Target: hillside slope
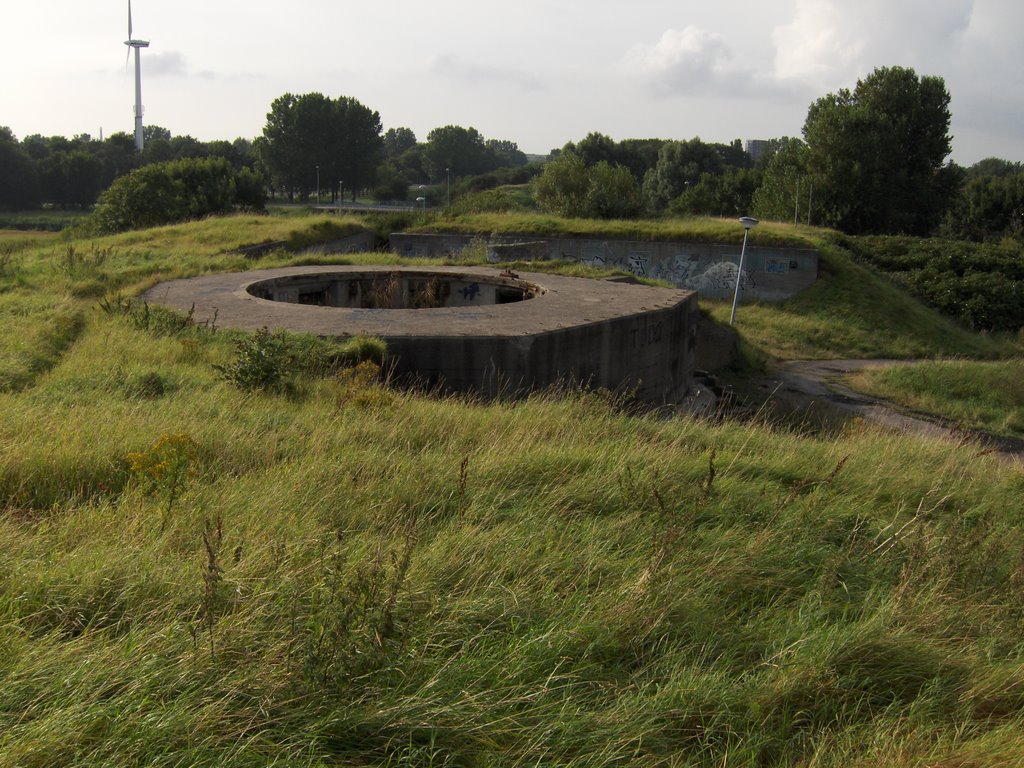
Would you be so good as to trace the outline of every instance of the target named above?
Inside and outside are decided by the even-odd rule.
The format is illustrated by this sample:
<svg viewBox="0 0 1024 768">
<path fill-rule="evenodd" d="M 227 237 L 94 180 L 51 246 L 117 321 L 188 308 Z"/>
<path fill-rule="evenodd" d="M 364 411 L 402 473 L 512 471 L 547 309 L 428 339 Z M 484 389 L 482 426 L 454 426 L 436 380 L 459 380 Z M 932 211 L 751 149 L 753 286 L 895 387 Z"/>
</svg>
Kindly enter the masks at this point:
<svg viewBox="0 0 1024 768">
<path fill-rule="evenodd" d="M 381 766 L 690 766 L 1013 765 L 1024 759 L 1024 616 L 1020 609 L 1024 543 L 1016 500 L 1024 494 L 1024 476 L 972 446 L 911 439 L 852 425 L 838 436 L 815 437 L 759 423 L 713 423 L 629 413 L 605 394 L 568 392 L 491 405 L 390 390 L 352 372 L 299 373 L 281 393 L 239 391 L 219 371 L 238 356 L 237 335 L 100 300 L 111 288 L 129 292 L 164 276 L 237 268 L 245 260 L 225 252 L 264 227 L 242 219 L 146 233 L 100 241 L 28 251 L 0 279 L 0 312 L 20 339 L 0 341 L 0 368 L 26 372 L 0 400 L 0 765 Z M 34 327 L 56 308 L 77 320 L 48 336 Z M 42 347 L 47 364 L 26 369 L 17 350 Z M 276 253 L 257 262 L 277 265 L 295 257 Z"/>
</svg>

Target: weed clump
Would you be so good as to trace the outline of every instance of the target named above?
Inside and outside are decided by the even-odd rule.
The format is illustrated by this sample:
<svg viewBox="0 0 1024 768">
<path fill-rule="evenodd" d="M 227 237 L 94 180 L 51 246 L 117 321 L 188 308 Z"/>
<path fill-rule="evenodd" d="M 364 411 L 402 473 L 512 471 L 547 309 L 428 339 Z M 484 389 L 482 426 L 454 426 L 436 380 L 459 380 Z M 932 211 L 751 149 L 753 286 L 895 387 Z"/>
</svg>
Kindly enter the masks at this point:
<svg viewBox="0 0 1024 768">
<path fill-rule="evenodd" d="M 167 499 L 161 522 L 161 531 L 165 528 L 173 511 L 173 507 L 188 480 L 196 474 L 192 468 L 198 454 L 198 445 L 187 433 L 163 434 L 148 450 L 128 454 L 127 459 L 131 473 L 138 479 L 145 493 L 149 495 L 162 495 Z"/>
<path fill-rule="evenodd" d="M 235 386 L 245 391 L 264 391 L 275 392 L 287 390 L 289 382 L 289 365 L 291 358 L 285 334 L 281 332 L 270 332 L 265 326 L 254 334 L 242 336 L 235 340 L 235 358 L 226 365 L 214 365 L 224 379 Z"/>
<path fill-rule="evenodd" d="M 300 594 L 293 609 L 293 651 L 302 648 L 301 674 L 310 685 L 337 687 L 356 677 L 380 668 L 404 641 L 404 629 L 397 612 L 412 561 L 416 538 L 412 529 L 407 529 L 399 542 L 392 548 L 382 539 L 377 542 L 368 558 L 352 566 L 340 546 L 331 553 L 323 552 L 315 581 Z"/>
<path fill-rule="evenodd" d="M 377 377 L 386 352 L 386 345 L 382 340 L 370 337 L 354 337 L 341 343 L 306 335 L 293 335 L 281 330 L 271 332 L 265 327 L 252 334 L 243 335 L 235 340 L 235 356 L 228 364 L 214 366 L 225 380 L 244 391 L 292 394 L 295 390 L 297 377 L 303 375 L 316 377 L 331 375 L 340 372 L 351 379 L 348 383 L 358 383 L 373 368 L 372 380 Z M 369 366 L 361 371 L 357 371 L 362 364 Z"/>
<path fill-rule="evenodd" d="M 146 302 L 137 302 L 119 295 L 102 299 L 99 303 L 99 307 L 106 315 L 126 318 L 136 328 L 160 337 L 179 336 L 191 333 L 216 332 L 216 310 L 212 319 L 202 324 L 194 324 L 194 304 L 185 315 L 160 306 L 151 306 Z"/>
<path fill-rule="evenodd" d="M 338 375 L 339 390 L 337 401 L 340 406 L 351 405 L 364 409 L 383 406 L 390 403 L 392 395 L 380 382 L 381 367 L 371 360 L 364 360 L 356 365 L 342 370 Z"/>
</svg>

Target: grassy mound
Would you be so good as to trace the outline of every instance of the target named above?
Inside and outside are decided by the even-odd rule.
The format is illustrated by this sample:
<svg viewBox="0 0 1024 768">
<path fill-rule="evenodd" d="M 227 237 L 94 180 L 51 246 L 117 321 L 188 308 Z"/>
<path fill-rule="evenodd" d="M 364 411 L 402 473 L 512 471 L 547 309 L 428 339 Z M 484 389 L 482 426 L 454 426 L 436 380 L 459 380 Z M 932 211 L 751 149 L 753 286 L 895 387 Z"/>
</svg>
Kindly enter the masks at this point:
<svg viewBox="0 0 1024 768">
<path fill-rule="evenodd" d="M 732 219 L 703 218 L 610 220 L 588 219 L 571 219 L 537 213 L 468 213 L 462 215 L 436 218 L 432 222 L 416 226 L 412 231 L 421 232 L 456 232 L 474 234 L 529 234 L 550 237 L 601 237 L 640 240 L 686 240 L 705 242 L 741 244 L 744 230 Z M 814 247 L 812 239 L 799 228 L 772 222 L 765 222 L 756 229 L 759 244 L 765 245 L 801 247 Z"/>
<path fill-rule="evenodd" d="M 947 356 L 996 357 L 1019 352 L 1019 339 L 977 334 L 923 305 L 908 293 L 871 269 L 858 263 L 849 252 L 826 234 L 819 241 L 819 280 L 814 286 L 783 302 L 740 305 L 735 325 L 748 343 L 772 356 L 785 359 L 853 358 L 902 358 Z M 704 302 L 714 318 L 728 323 L 731 302 Z"/>
<path fill-rule="evenodd" d="M 253 263 L 227 251 L 265 236 L 282 241 L 308 221 L 241 217 L 152 231 L 19 253 L 17 268 L 0 276 L 0 307 L 30 347 L 51 350 L 44 365 L 23 367 L 13 341 L 0 340 L 0 370 L 26 370 L 0 397 L 0 764 L 30 766 L 153 765 L 688 766 L 1013 765 L 1024 757 L 1024 616 L 1020 609 L 1024 543 L 1015 502 L 1024 492 L 1021 474 L 969 444 L 957 446 L 879 433 L 855 424 L 837 436 L 804 435 L 772 424 L 712 423 L 630 414 L 599 392 L 539 395 L 525 402 L 487 404 L 387 390 L 371 373 L 301 365 L 287 387 L 242 389 L 230 375 L 239 336 L 118 310 L 114 297 L 168 276 L 289 263 L 293 254 L 270 254 Z M 29 339 L 55 310 L 75 318 L 74 332 Z"/>
<path fill-rule="evenodd" d="M 1024 439 L 1024 360 L 1018 358 L 999 362 L 953 361 L 931 361 L 912 366 L 863 371 L 850 379 L 850 383 L 860 391 L 895 402 L 911 409 L 952 419 L 966 428 L 979 429 Z"/>
</svg>

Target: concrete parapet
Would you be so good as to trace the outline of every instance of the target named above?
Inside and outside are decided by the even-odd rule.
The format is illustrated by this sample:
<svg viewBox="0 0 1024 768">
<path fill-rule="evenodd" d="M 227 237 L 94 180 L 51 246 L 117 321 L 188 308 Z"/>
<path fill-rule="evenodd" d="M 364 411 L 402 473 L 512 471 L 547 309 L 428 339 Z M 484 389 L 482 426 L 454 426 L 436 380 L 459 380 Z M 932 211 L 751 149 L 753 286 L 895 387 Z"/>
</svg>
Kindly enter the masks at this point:
<svg viewBox="0 0 1024 768">
<path fill-rule="evenodd" d="M 565 383 L 632 391 L 640 399 L 653 404 L 678 403 L 686 394 L 692 382 L 698 316 L 694 292 L 547 274 L 499 272 L 489 267 L 307 266 L 214 275 L 164 282 L 146 292 L 144 300 L 191 312 L 196 323 L 216 317 L 218 325 L 253 330 L 264 327 L 329 336 L 369 335 L 382 337 L 388 343 L 388 356 L 397 374 L 458 391 L 472 391 L 491 396 L 522 393 Z"/>
</svg>

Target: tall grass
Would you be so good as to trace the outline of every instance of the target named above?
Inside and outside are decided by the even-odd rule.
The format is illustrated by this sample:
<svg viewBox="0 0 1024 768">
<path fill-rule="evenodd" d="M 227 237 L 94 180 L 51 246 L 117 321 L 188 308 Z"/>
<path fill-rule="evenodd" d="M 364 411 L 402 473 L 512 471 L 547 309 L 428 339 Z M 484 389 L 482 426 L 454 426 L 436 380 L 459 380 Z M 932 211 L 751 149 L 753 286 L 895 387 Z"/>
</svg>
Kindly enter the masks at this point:
<svg viewBox="0 0 1024 768">
<path fill-rule="evenodd" d="M 823 240 L 820 244 L 819 280 L 814 286 L 783 302 L 744 304 L 738 308 L 736 327 L 749 343 L 775 357 L 792 359 L 847 358 L 903 358 L 949 356 L 994 357 L 1019 354 L 1019 339 L 1007 336 L 991 336 L 975 333 L 919 303 L 906 292 L 871 270 L 854 262 L 842 247 Z M 705 301 L 705 305 L 716 321 L 729 322 L 731 303 Z"/>
<path fill-rule="evenodd" d="M 48 366 L 0 399 L 0 766 L 146 765 L 687 766 L 1014 765 L 1024 754 L 1024 616 L 1020 609 L 1024 543 L 1015 502 L 1024 492 L 1021 474 L 969 443 L 959 445 L 895 436 L 853 423 L 837 433 L 812 435 L 771 423 L 705 422 L 631 413 L 601 393 L 539 394 L 525 401 L 485 403 L 384 389 L 373 378 L 342 378 L 317 367 L 300 372 L 287 392 L 242 391 L 217 372 L 236 354 L 232 334 L 219 330 L 169 333 L 70 292 L 77 280 L 92 279 L 124 287 L 165 275 L 236 267 L 199 223 L 190 231 L 153 233 L 176 244 L 112 240 L 75 244 L 89 259 L 67 275 L 65 250 L 31 252 L 0 296 L 10 314 L 43 319 L 54 305 L 82 314 L 83 326 Z M 153 481 L 167 445 L 176 445 L 174 485 Z M 260 229 L 243 221 L 227 240 L 236 244 Z M 291 256 L 277 253 L 257 263 L 282 263 Z"/>
<path fill-rule="evenodd" d="M 998 362 L 956 361 L 931 361 L 908 367 L 902 366 L 863 371 L 850 378 L 850 382 L 857 390 L 895 402 L 909 408 L 953 420 L 966 428 L 983 429 L 1015 437 L 1024 437 L 1024 360 L 1014 359 Z"/>
</svg>

